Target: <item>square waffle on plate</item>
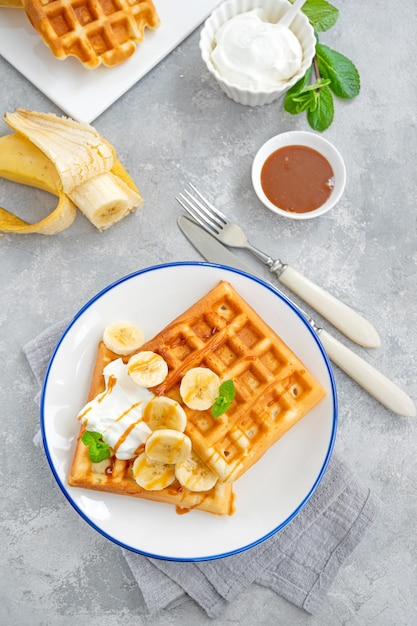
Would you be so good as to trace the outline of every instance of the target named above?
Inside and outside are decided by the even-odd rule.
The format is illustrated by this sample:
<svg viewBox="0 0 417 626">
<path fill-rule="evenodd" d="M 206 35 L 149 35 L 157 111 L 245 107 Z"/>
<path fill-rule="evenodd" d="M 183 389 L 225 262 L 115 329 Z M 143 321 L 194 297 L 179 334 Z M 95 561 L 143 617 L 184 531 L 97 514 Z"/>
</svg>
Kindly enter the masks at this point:
<svg viewBox="0 0 417 626">
<path fill-rule="evenodd" d="M 193 410 L 182 404 L 188 420 L 184 431 L 191 440 L 193 449 L 218 477 L 217 485 L 207 493 L 196 493 L 180 487 L 177 483 L 157 492 L 142 490 L 132 477 L 132 461 L 113 460 L 110 473 L 97 473 L 89 458 L 87 449 L 79 438 L 69 478 L 70 485 L 128 495 L 174 504 L 180 509 L 198 508 L 215 514 L 231 514 L 234 510 L 232 484 L 263 456 L 266 451 L 317 404 L 325 397 L 326 391 L 302 362 L 227 281 L 221 280 L 216 286 L 170 323 L 152 339 L 141 346 L 140 351 L 151 351 L 161 355 L 168 365 L 168 374 L 164 381 L 150 390 L 157 396 L 167 396 L 181 403 L 180 384 L 185 373 L 196 367 L 206 367 L 216 373 L 221 381 L 232 380 L 237 393 L 228 411 L 219 417 L 213 417 L 211 410 Z M 105 365 L 117 357 L 100 343 L 89 399 L 104 389 L 102 372 Z"/>
<path fill-rule="evenodd" d="M 77 57 L 86 68 L 93 69 L 102 64 L 109 67 L 113 67 L 125 61 L 135 53 L 137 45 L 143 40 L 145 28 L 155 29 L 159 25 L 160 21 L 152 0 L 23 0 L 23 5 L 29 20 L 44 42 L 51 50 L 55 57 L 62 59 L 72 56 Z"/>
</svg>

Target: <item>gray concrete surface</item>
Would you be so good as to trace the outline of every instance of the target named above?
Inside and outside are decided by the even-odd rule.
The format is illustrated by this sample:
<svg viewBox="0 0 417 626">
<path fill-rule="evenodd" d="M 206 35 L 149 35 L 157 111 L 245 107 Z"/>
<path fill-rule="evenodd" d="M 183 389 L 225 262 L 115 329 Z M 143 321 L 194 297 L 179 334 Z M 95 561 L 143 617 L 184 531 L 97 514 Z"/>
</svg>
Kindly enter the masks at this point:
<svg viewBox="0 0 417 626">
<path fill-rule="evenodd" d="M 197 254 L 180 233 L 175 222 L 180 209 L 173 198 L 188 180 L 193 180 L 248 229 L 257 245 L 285 260 L 360 311 L 379 328 L 383 346 L 367 351 L 331 332 L 416 398 L 416 222 L 417 90 L 413 67 L 417 54 L 417 12 L 413 2 L 334 2 L 341 9 L 338 24 L 321 40 L 353 59 L 363 79 L 360 97 L 352 102 L 337 102 L 334 123 L 324 135 L 342 151 L 348 172 L 346 192 L 335 210 L 316 220 L 296 222 L 271 215 L 256 199 L 250 181 L 251 162 L 260 144 L 276 133 L 291 129 L 308 129 L 305 117 L 285 114 L 281 101 L 259 109 L 245 108 L 227 99 L 212 81 L 200 59 L 197 30 L 153 70 L 93 123 L 113 144 L 143 193 L 145 209 L 102 234 L 80 215 L 70 229 L 54 237 L 6 235 L 0 238 L 1 275 L 0 350 L 2 365 L 1 421 L 1 550 L 0 623 L 9 626 L 95 626 L 159 626 L 213 623 L 191 600 L 181 607 L 153 617 L 146 616 L 143 600 L 118 547 L 104 539 L 79 518 L 62 495 L 41 452 L 31 443 L 40 419 L 34 397 L 38 390 L 21 349 L 24 344 L 51 324 L 76 312 L 91 296 L 114 280 L 141 267 L 177 260 L 200 260 Z M 319 615 L 313 617 L 263 588 L 254 586 L 227 608 L 218 624 L 301 626 L 410 626 L 417 623 L 417 502 L 416 421 L 391 414 L 335 366 L 341 417 L 336 448 L 382 501 L 380 516 L 337 576 Z M 0 58 L 1 111 L 12 111 L 17 106 L 49 112 L 62 112 L 6 62 Z M 27 191 L 0 179 L 0 205 L 28 216 L 27 207 L 48 201 L 41 192 Z M 0 134 L 10 132 L 3 123 Z"/>
</svg>

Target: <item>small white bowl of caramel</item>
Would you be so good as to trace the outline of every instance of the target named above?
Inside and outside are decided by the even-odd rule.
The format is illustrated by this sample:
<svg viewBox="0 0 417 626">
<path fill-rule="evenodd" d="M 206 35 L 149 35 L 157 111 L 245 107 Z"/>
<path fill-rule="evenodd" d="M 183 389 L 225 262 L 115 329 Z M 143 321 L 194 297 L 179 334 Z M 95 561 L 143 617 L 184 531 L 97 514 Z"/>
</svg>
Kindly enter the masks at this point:
<svg viewBox="0 0 417 626">
<path fill-rule="evenodd" d="M 252 183 L 259 200 L 269 209 L 279 215 L 297 220 L 308 219 L 322 215 L 335 206 L 342 196 L 346 182 L 346 168 L 341 154 L 330 142 L 318 134 L 305 131 L 290 131 L 274 136 L 262 145 L 254 159 L 252 169 Z"/>
</svg>

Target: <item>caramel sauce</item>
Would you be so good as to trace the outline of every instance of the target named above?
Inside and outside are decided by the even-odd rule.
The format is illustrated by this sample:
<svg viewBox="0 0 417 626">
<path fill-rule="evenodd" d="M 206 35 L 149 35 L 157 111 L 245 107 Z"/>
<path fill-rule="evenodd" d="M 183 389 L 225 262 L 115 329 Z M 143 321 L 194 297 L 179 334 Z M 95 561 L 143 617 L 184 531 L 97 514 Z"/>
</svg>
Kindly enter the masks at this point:
<svg viewBox="0 0 417 626">
<path fill-rule="evenodd" d="M 179 515 L 183 515 L 188 513 L 193 509 L 189 508 L 181 508 L 180 506 L 176 505 L 175 509 L 177 514 Z"/>
<path fill-rule="evenodd" d="M 152 363 L 156 361 L 160 358 L 159 355 L 155 354 L 156 355 L 153 355 L 145 362 L 138 361 L 131 364 L 128 369 L 129 373 L 134 372 L 138 372 L 145 371 Z"/>
<path fill-rule="evenodd" d="M 325 157 L 315 150 L 306 146 L 294 145 L 275 150 L 266 160 L 261 171 L 261 186 L 268 199 L 277 207 L 287 212 L 303 213 L 312 211 L 323 205 L 332 193 L 334 185 L 334 173 L 332 167 Z"/>
<path fill-rule="evenodd" d="M 92 409 L 91 407 L 88 407 L 86 410 L 79 414 L 78 419 L 79 421 L 83 421 L 83 420 L 85 417 Z M 86 420 L 85 424 L 87 424 L 88 420 Z"/>
<path fill-rule="evenodd" d="M 117 383 L 117 379 L 114 375 L 110 375 L 108 379 L 107 386 L 106 390 L 105 391 L 99 399 L 98 397 L 98 402 L 101 402 L 106 396 L 110 394 Z"/>
<path fill-rule="evenodd" d="M 141 419 L 138 420 L 130 424 L 129 426 L 119 438 L 118 440 L 114 446 L 114 452 L 116 452 L 119 448 L 126 440 L 130 433 L 136 426 L 141 420 Z M 117 418 L 120 419 L 122 418 Z"/>
<path fill-rule="evenodd" d="M 142 400 L 132 404 L 127 410 L 122 413 L 116 418 L 113 420 L 116 422 L 122 420 L 125 415 L 126 415 L 132 410 L 143 403 L 143 401 Z M 137 423 L 141 420 L 137 420 L 139 421 L 135 423 Z"/>
</svg>

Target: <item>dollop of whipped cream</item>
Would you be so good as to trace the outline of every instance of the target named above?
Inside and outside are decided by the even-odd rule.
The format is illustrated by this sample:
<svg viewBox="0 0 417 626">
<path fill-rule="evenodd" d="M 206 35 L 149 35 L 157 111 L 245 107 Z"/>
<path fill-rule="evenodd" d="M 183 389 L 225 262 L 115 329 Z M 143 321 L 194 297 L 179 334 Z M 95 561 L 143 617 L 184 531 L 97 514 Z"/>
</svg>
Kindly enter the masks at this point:
<svg viewBox="0 0 417 626">
<path fill-rule="evenodd" d="M 108 364 L 103 370 L 106 390 L 99 394 L 82 409 L 78 416 L 78 420 L 85 425 L 87 430 L 101 433 L 103 439 L 112 449 L 117 459 L 126 460 L 137 457 L 137 450 L 141 444 L 145 443 L 148 436 L 152 431 L 143 420 L 143 412 L 146 405 L 155 395 L 147 388 L 138 386 L 129 376 L 127 366 L 122 359 L 116 359 Z"/>
<path fill-rule="evenodd" d="M 215 46 L 211 56 L 212 62 L 222 77 L 238 87 L 264 91 L 281 85 L 288 81 L 301 67 L 303 54 L 300 42 L 291 30 L 284 26 L 265 21 L 263 9 L 255 9 L 236 16 L 224 23 L 218 30 L 215 36 Z"/>
</svg>

